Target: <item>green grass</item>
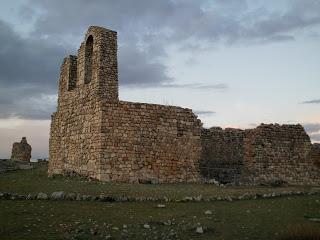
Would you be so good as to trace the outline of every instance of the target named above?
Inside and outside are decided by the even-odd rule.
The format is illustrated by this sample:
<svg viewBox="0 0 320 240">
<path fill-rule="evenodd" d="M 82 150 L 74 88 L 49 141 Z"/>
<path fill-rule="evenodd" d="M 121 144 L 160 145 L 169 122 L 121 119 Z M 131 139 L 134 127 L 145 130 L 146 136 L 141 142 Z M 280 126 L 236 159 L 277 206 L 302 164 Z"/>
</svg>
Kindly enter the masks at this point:
<svg viewBox="0 0 320 240">
<path fill-rule="evenodd" d="M 306 239 L 318 239 L 320 223 L 311 221 L 311 219 L 320 218 L 320 199 L 318 194 L 311 196 L 294 196 L 271 199 L 264 199 L 229 202 L 225 201 L 205 202 L 175 202 L 165 203 L 165 208 L 158 208 L 156 202 L 116 202 L 112 203 L 102 202 L 68 201 L 44 201 L 0 200 L 0 239 L 105 239 L 109 235 L 114 239 L 248 239 L 280 239 L 300 239 L 294 237 L 301 233 L 312 234 L 317 238 L 302 238 Z M 244 193 L 264 193 L 288 191 L 308 191 L 317 188 L 295 186 L 274 188 L 266 187 L 219 187 L 207 184 L 165 184 L 155 185 L 133 184 L 118 184 L 104 183 L 78 178 L 66 178 L 62 177 L 48 178 L 46 165 L 30 170 L 21 170 L 0 174 L 0 192 L 6 192 L 22 194 L 61 191 L 95 195 L 103 193 L 112 196 L 152 197 L 168 197 L 172 199 L 181 199 L 187 196 L 220 197 L 227 196 L 238 196 Z M 203 226 L 204 234 L 197 234 L 195 230 L 197 226 Z M 143 228 L 144 223 L 150 225 L 150 229 Z M 212 215 L 205 215 L 206 210 L 212 211 Z"/>
<path fill-rule="evenodd" d="M 308 191 L 314 189 L 311 187 L 304 187 L 298 186 L 271 188 L 269 187 L 230 187 L 219 187 L 209 184 L 161 184 L 157 185 L 137 184 L 126 184 L 104 183 L 78 178 L 65 178 L 61 177 L 49 178 L 47 176 L 47 169 L 45 165 L 39 167 L 32 170 L 21 170 L 9 172 L 4 174 L 0 174 L 0 192 L 8 192 L 22 194 L 44 192 L 49 194 L 55 191 L 73 192 L 77 193 L 95 195 L 99 195 L 102 193 L 112 196 L 148 197 L 167 197 L 173 199 L 181 199 L 187 196 L 197 196 L 202 195 L 205 199 L 206 197 L 229 196 L 239 196 L 246 192 L 249 193 L 267 193 L 287 191 Z"/>
<path fill-rule="evenodd" d="M 105 239 L 105 236 L 110 235 L 115 239 L 153 239 L 157 236 L 159 240 L 164 236 L 171 236 L 167 239 L 261 239 L 279 239 L 293 226 L 307 226 L 311 228 L 319 227 L 319 223 L 310 222 L 306 216 L 320 217 L 320 204 L 317 196 L 302 196 L 298 197 L 230 202 L 184 203 L 168 203 L 165 208 L 157 208 L 157 203 L 147 202 L 141 203 L 137 202 L 127 203 L 83 202 L 55 201 L 16 201 L 4 200 L 0 201 L 0 233 L 1 239 Z M 195 228 L 199 225 L 204 228 L 204 234 L 195 234 Z M 212 215 L 203 214 L 207 210 L 212 210 Z M 142 226 L 147 223 L 152 229 L 146 229 Z M 173 223 L 170 225 L 164 225 L 169 219 Z M 123 225 L 127 226 L 127 233 L 123 231 Z M 91 231 L 97 234 L 92 236 Z"/>
</svg>

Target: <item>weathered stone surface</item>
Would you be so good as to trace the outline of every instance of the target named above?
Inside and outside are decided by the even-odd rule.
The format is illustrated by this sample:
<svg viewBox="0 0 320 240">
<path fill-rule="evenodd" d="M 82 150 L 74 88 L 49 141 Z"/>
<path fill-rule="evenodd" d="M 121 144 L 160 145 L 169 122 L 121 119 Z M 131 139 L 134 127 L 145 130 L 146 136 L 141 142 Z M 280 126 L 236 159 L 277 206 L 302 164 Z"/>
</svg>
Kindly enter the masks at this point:
<svg viewBox="0 0 320 240">
<path fill-rule="evenodd" d="M 320 184 L 320 168 L 314 164 L 310 155 L 312 152 L 312 145 L 309 137 L 302 126 L 298 124 L 293 125 L 263 124 L 255 129 L 249 131 L 244 141 L 244 160 L 243 179 L 254 183 L 274 181 L 282 181 L 291 184 L 296 184 L 300 185 L 307 184 Z"/>
<path fill-rule="evenodd" d="M 205 233 L 204 232 L 203 228 L 200 226 L 199 225 L 196 229 L 196 233 L 201 234 Z"/>
<path fill-rule="evenodd" d="M 207 179 L 213 179 L 217 180 L 221 183 L 235 182 L 240 178 L 243 162 L 243 143 L 245 135 L 245 131 L 238 129 L 227 128 L 224 130 L 219 127 L 214 127 L 209 129 L 202 129 L 201 136 L 202 146 L 202 150 L 200 166 L 201 174 Z"/>
<path fill-rule="evenodd" d="M 16 142 L 13 144 L 12 151 L 11 160 L 25 161 L 29 162 L 31 158 L 31 153 L 32 149 L 30 145 L 27 142 L 26 137 L 22 137 L 22 139 L 20 143 Z"/>
<path fill-rule="evenodd" d="M 51 195 L 51 199 L 56 200 L 63 200 L 65 197 L 66 196 L 64 192 L 62 191 L 58 191 L 60 192 L 53 192 Z"/>
<path fill-rule="evenodd" d="M 76 196 L 78 196 L 74 193 L 68 193 L 67 195 L 66 193 L 65 199 L 70 200 L 76 200 Z"/>
<path fill-rule="evenodd" d="M 313 163 L 316 167 L 320 168 L 320 144 L 318 143 L 316 143 L 312 145 L 312 147 L 310 155 L 311 158 Z"/>
<path fill-rule="evenodd" d="M 48 199 L 48 195 L 45 193 L 41 192 L 37 194 L 37 199 L 40 200 L 47 200 Z"/>
<path fill-rule="evenodd" d="M 247 130 L 214 128 L 202 130 L 202 158 L 200 166 L 203 176 L 207 178 L 213 178 L 221 182 L 238 182 L 256 184 L 281 185 L 285 183 L 302 185 L 305 184 L 320 184 L 320 155 L 319 144 L 312 144 L 309 137 L 301 125 L 262 124 L 256 128 Z"/>
</svg>

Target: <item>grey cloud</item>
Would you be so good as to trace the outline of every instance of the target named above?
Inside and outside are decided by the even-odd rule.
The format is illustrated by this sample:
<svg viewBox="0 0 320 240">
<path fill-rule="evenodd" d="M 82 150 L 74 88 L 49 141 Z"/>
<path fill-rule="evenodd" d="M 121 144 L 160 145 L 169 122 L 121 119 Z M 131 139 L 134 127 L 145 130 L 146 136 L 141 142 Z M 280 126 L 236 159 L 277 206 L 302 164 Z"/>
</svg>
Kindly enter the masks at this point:
<svg viewBox="0 0 320 240">
<path fill-rule="evenodd" d="M 320 141 L 320 123 L 304 123 L 303 126 L 310 137 L 312 141 Z"/>
<path fill-rule="evenodd" d="M 10 90 L 6 89 L 5 90 L 1 89 L 0 92 L 1 96 L 0 101 L 0 119 L 11 118 L 9 117 L 28 119 L 50 119 L 51 113 L 55 111 L 56 103 L 56 95 L 41 94 L 41 93 L 36 91 L 41 89 L 34 89 L 34 93 L 24 92 L 24 90 L 19 88 Z"/>
<path fill-rule="evenodd" d="M 45 14 L 40 15 L 35 25 L 35 32 L 41 34 L 57 35 L 65 33 L 77 35 L 84 31 L 88 25 L 98 24 L 116 29 L 127 39 L 136 38 L 148 45 L 152 40 L 164 44 L 185 44 L 191 41 L 213 41 L 224 40 L 228 43 L 243 41 L 273 41 L 294 40 L 293 32 L 302 29 L 316 25 L 320 23 L 320 1 L 291 0 L 286 2 L 288 6 L 286 10 L 282 12 L 268 9 L 261 5 L 253 9 L 248 8 L 247 1 L 243 0 L 236 1 L 232 0 L 226 1 L 215 0 L 211 1 L 172 1 L 168 0 L 162 1 L 136 0 L 138 1 L 116 0 L 105 1 L 99 0 L 94 2 L 82 0 L 74 1 L 49 1 L 31 0 L 26 9 L 33 7 L 39 7 L 43 9 Z M 151 49 L 157 48 L 156 44 L 151 44 Z"/>
<path fill-rule="evenodd" d="M 21 38 L 18 34 L 13 31 L 9 25 L 0 20 L 0 43 L 1 47 L 0 52 L 0 118 L 18 117 L 28 119 L 50 119 L 50 113 L 54 110 L 55 102 L 50 101 L 47 96 L 56 94 L 57 85 L 57 81 L 59 74 L 59 65 L 65 52 L 62 47 L 43 40 L 30 38 L 26 39 Z"/>
<path fill-rule="evenodd" d="M 313 99 L 315 100 L 311 100 L 300 102 L 303 104 L 320 104 L 320 99 Z"/>
<path fill-rule="evenodd" d="M 34 87 L 38 87 L 41 86 L 41 93 L 53 93 L 57 82 L 58 73 L 59 69 L 57 67 L 60 63 L 65 52 L 65 50 L 60 46 L 51 44 L 45 41 L 31 38 L 27 39 L 23 39 L 11 29 L 9 25 L 2 21 L 0 21 L 0 47 L 1 45 L 0 54 L 0 84 L 1 88 L 9 88 L 14 89 L 19 88 L 23 88 L 26 93 L 30 94 Z"/>
<path fill-rule="evenodd" d="M 308 132 L 310 134 L 320 132 L 320 123 L 304 123 L 303 126 L 305 128 L 306 132 Z"/>
<path fill-rule="evenodd" d="M 157 88 L 171 88 L 186 89 L 205 90 L 224 90 L 229 88 L 228 85 L 224 84 L 214 84 L 210 85 L 198 84 L 182 84 L 166 83 L 162 83 L 158 85 L 156 85 Z M 152 88 L 156 86 L 155 85 L 145 84 L 141 84 L 137 85 L 127 85 L 127 87 L 131 87 L 148 88 Z"/>
<path fill-rule="evenodd" d="M 205 90 L 205 89 L 209 90 L 214 89 L 221 89 L 219 90 L 227 89 L 228 87 L 228 85 L 224 84 L 214 84 L 210 85 L 196 84 L 164 84 L 159 87 L 170 88 L 183 88 L 198 89 Z"/>
<path fill-rule="evenodd" d="M 275 42 L 290 41 L 294 41 L 295 39 L 295 37 L 288 35 L 276 35 L 269 37 L 265 42 L 271 41 Z"/>
<path fill-rule="evenodd" d="M 216 114 L 216 112 L 214 111 L 210 111 L 206 110 L 208 111 L 200 110 L 195 110 L 195 112 L 194 110 L 195 114 L 202 116 L 206 116 Z"/>
<path fill-rule="evenodd" d="M 154 86 L 166 88 L 219 89 L 225 89 L 229 87 L 224 84 L 214 84 L 205 86 L 197 84 L 175 84 L 173 79 L 168 75 L 165 62 L 166 52 L 169 46 L 174 46 L 182 51 L 189 51 L 183 46 L 195 46 L 212 45 L 219 40 L 229 44 L 248 42 L 269 42 L 294 40 L 296 31 L 320 24 L 320 1 L 287 0 L 289 6 L 285 12 L 275 12 L 262 7 L 253 9 L 249 8 L 246 0 L 228 0 L 224 1 L 216 0 L 211 1 L 177 0 L 156 1 L 144 0 L 129 1 L 125 0 L 97 0 L 93 2 L 85 0 L 52 1 L 46 0 L 30 0 L 20 11 L 22 20 L 35 23 L 29 38 L 22 38 L 17 34 L 6 24 L 0 21 L 0 87 L 10 94 L 11 98 L 0 97 L 1 117 L 13 115 L 25 116 L 29 113 L 37 118 L 47 114 L 31 110 L 27 103 L 31 99 L 42 99 L 44 95 L 56 94 L 60 63 L 70 47 L 75 51 L 83 34 L 89 25 L 99 25 L 114 29 L 119 32 L 119 81 L 122 86 L 133 86 L 147 87 Z M 18 109 L 13 114 L 11 109 Z M 21 101 L 14 100 L 17 96 Z"/>
<path fill-rule="evenodd" d="M 316 142 L 320 141 L 320 133 L 316 134 L 311 134 L 310 137 L 312 141 L 318 141 Z"/>
<path fill-rule="evenodd" d="M 18 117 L 29 119 L 49 119 L 51 114 L 55 110 L 56 101 L 51 98 L 57 93 L 57 89 L 59 74 L 59 67 L 63 59 L 67 52 L 62 45 L 58 45 L 51 39 L 43 39 L 34 37 L 28 38 L 23 38 L 13 31 L 11 26 L 0 20 L 0 118 Z M 121 46 L 119 66 L 120 70 L 119 77 L 120 84 L 125 86 L 135 84 L 150 85 L 154 86 L 173 81 L 167 76 L 165 66 L 151 58 L 146 52 L 140 50 L 137 46 L 132 45 L 130 46 Z"/>
<path fill-rule="evenodd" d="M 140 87 L 147 86 L 157 86 L 161 84 L 166 82 L 170 82 L 173 80 L 168 76 L 166 72 L 166 67 L 162 63 L 158 62 L 151 62 L 155 59 L 147 53 L 140 50 L 136 47 L 132 45 L 120 47 L 119 52 L 119 81 L 120 85 L 129 86 L 136 86 Z"/>
</svg>

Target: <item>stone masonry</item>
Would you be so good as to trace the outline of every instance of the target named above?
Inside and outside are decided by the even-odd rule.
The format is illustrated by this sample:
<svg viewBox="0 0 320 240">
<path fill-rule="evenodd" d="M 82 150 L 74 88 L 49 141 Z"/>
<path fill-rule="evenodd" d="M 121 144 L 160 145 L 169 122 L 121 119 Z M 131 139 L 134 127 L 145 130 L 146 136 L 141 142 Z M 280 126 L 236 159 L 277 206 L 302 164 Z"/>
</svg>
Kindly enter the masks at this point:
<svg viewBox="0 0 320 240">
<path fill-rule="evenodd" d="M 293 184 L 319 184 L 320 151 L 318 145 L 312 144 L 301 125 L 262 125 L 254 129 L 247 130 L 214 128 L 204 129 L 201 122 L 191 109 L 172 106 L 126 102 L 118 99 L 117 33 L 101 27 L 90 27 L 87 32 L 76 56 L 67 56 L 61 66 L 57 111 L 52 116 L 49 149 L 49 175 L 75 173 L 103 181 L 145 183 L 201 182 L 202 180 L 214 178 L 222 182 L 240 182 L 257 184 L 266 181 L 281 180 Z"/>
<path fill-rule="evenodd" d="M 207 179 L 215 179 L 223 183 L 239 181 L 243 164 L 243 160 L 244 152 L 243 146 L 245 135 L 245 131 L 238 129 L 227 128 L 224 130 L 219 127 L 213 127 L 209 129 L 202 129 L 201 139 L 202 143 L 202 153 L 200 165 L 201 174 Z"/>
<path fill-rule="evenodd" d="M 292 125 L 262 124 L 256 128 L 247 130 L 214 128 L 202 130 L 202 154 L 200 168 L 204 177 L 209 179 L 212 178 L 224 183 L 235 182 L 257 184 L 278 181 L 283 181 L 294 185 L 310 184 L 315 185 L 320 183 L 320 151 L 319 144 L 312 144 L 309 137 L 301 125 Z"/>
<path fill-rule="evenodd" d="M 178 107 L 119 101 L 118 96 L 117 40 L 116 32 L 99 27 L 90 27 L 80 48 L 77 56 L 70 56 L 64 59 L 61 69 L 57 112 L 52 115 L 49 157 L 49 175 L 70 172 L 74 172 L 104 181 L 125 182 L 195 182 L 200 180 L 198 164 L 200 158 L 201 144 L 200 139 L 201 123 L 191 110 Z"/>
<path fill-rule="evenodd" d="M 27 142 L 26 137 L 22 137 L 22 138 L 21 142 L 17 142 L 13 143 L 12 151 L 11 160 L 25 161 L 29 162 L 31 158 L 31 153 L 32 149 L 30 145 Z"/>
</svg>

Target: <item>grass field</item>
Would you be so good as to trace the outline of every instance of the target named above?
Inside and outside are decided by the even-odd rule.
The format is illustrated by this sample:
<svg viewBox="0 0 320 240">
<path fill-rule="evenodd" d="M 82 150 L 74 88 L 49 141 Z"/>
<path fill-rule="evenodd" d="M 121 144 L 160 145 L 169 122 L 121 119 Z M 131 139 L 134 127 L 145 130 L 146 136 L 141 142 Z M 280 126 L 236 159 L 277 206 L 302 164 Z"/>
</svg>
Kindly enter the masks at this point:
<svg viewBox="0 0 320 240">
<path fill-rule="evenodd" d="M 47 165 L 43 165 L 32 170 L 16 171 L 9 172 L 4 174 L 0 174 L 0 192 L 8 192 L 22 194 L 44 192 L 49 194 L 56 191 L 74 192 L 77 193 L 94 195 L 98 196 L 102 193 L 112 196 L 152 197 L 167 197 L 173 199 L 181 199 L 187 196 L 197 196 L 202 195 L 204 198 L 209 197 L 239 196 L 245 193 L 258 193 L 262 194 L 267 193 L 289 191 L 307 191 L 320 188 L 310 187 L 293 186 L 289 187 L 279 187 L 275 188 L 267 187 L 257 187 L 239 186 L 235 187 L 231 186 L 225 187 L 218 187 L 212 184 L 161 184 L 157 185 L 141 184 L 125 184 L 103 183 L 95 181 L 89 181 L 85 179 L 77 178 L 66 178 L 62 177 L 48 178 L 47 175 Z"/>
<path fill-rule="evenodd" d="M 318 194 L 313 196 L 295 196 L 277 198 L 228 202 L 224 201 L 209 202 L 165 203 L 165 207 L 159 208 L 157 202 L 117 202 L 113 203 L 99 202 L 65 201 L 44 201 L 0 200 L 0 239 L 227 239 L 302 239 L 300 238 L 285 238 L 284 236 L 298 229 L 315 237 L 303 239 L 320 239 L 320 223 L 311 220 L 320 218 L 320 198 Z M 98 195 L 103 192 L 115 196 L 165 196 L 179 199 L 186 196 L 212 196 L 239 195 L 245 192 L 261 192 L 259 193 L 296 190 L 308 190 L 302 187 L 278 188 L 256 187 L 228 187 L 222 188 L 211 185 L 191 184 L 157 185 L 107 184 L 75 178 L 67 179 L 60 177 L 51 179 L 46 177 L 46 166 L 37 169 L 11 172 L 0 175 L 0 192 L 12 192 L 24 194 L 42 192 L 50 193 L 54 191 L 77 192 L 87 194 Z M 196 228 L 202 226 L 203 234 L 196 233 Z M 204 214 L 209 210 L 211 214 Z"/>
<path fill-rule="evenodd" d="M 315 218 L 320 216 L 320 205 L 316 196 L 298 197 L 261 200 L 253 200 L 233 202 L 195 203 L 168 203 L 165 208 L 158 208 L 156 203 L 114 203 L 92 202 L 46 201 L 0 201 L 0 231 L 1 239 L 105 239 L 109 235 L 116 239 L 167 239 L 191 239 L 279 239 L 290 227 L 305 226 L 320 229 L 319 223 L 314 223 L 308 220 L 307 216 Z M 197 234 L 195 230 L 198 225 L 204 228 L 204 234 Z M 211 216 L 204 213 L 208 210 L 212 211 Z M 150 229 L 145 228 L 143 224 L 148 224 Z"/>
</svg>

